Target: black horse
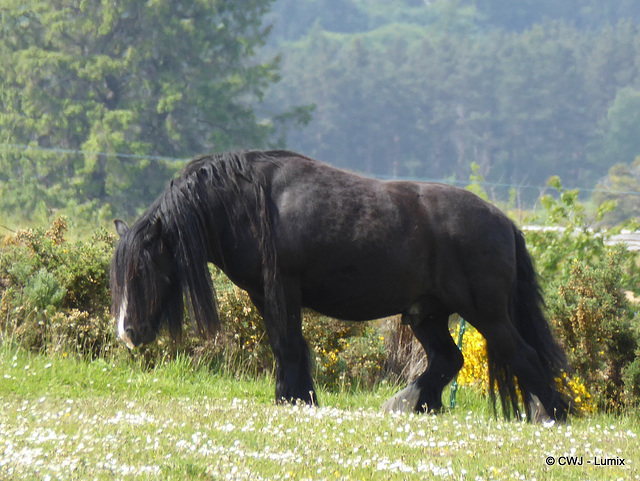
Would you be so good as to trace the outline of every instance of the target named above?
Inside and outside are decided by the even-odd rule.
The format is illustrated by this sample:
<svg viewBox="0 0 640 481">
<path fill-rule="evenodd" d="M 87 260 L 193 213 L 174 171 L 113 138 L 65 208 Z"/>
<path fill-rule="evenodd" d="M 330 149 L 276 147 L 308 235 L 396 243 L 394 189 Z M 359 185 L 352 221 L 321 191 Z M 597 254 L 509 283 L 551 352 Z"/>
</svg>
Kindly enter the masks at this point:
<svg viewBox="0 0 640 481">
<path fill-rule="evenodd" d="M 121 238 L 115 252 L 111 270 L 112 307 L 120 338 L 131 348 L 152 341 L 163 324 L 174 338 L 181 337 L 184 299 L 199 334 L 209 337 L 220 327 L 208 262 L 218 265 L 234 283 L 247 291 L 262 316 L 277 365 L 276 401 L 300 400 L 316 404 L 309 351 L 301 330 L 301 310 L 303 306 L 338 319 L 369 320 L 399 314 L 422 344 L 428 357 L 428 369 L 397 397 L 391 408 L 406 404 L 415 411 L 440 410 L 442 390 L 463 366 L 463 357 L 447 330 L 449 315 L 458 313 L 476 327 L 487 341 L 492 398 L 495 384 L 506 416 L 520 414 L 519 391 L 527 414 L 533 401 L 539 401 L 551 418 L 565 418 L 569 404 L 556 388 L 555 378 L 566 368 L 566 358 L 555 341 L 541 310 L 542 297 L 523 235 L 504 214 L 468 191 L 442 184 L 369 179 L 337 169 L 290 151 L 254 151 L 202 157 L 192 161 L 130 229 L 121 220 L 115 223 Z"/>
</svg>

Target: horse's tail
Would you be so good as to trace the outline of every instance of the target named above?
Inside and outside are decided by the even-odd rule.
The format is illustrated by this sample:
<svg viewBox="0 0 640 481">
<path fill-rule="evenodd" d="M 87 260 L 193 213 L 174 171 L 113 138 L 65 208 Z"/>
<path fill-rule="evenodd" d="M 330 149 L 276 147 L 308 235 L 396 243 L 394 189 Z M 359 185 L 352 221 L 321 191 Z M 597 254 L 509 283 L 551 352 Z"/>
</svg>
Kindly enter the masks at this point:
<svg viewBox="0 0 640 481">
<path fill-rule="evenodd" d="M 514 228 L 516 253 L 516 277 L 511 295 L 509 308 L 511 321 L 524 341 L 537 352 L 542 370 L 536 374 L 539 378 L 539 385 L 544 386 L 547 391 L 552 393 L 550 403 L 545 407 L 549 415 L 559 419 L 565 418 L 570 406 L 567 400 L 557 389 L 556 378 L 568 369 L 567 357 L 555 339 L 543 312 L 543 297 L 532 260 L 526 248 L 524 236 L 520 230 Z M 531 394 L 523 385 L 522 379 L 516 387 L 516 378 L 509 365 L 490 349 L 488 354 L 490 393 L 495 409 L 495 394 L 494 387 L 496 385 L 505 416 L 509 417 L 512 411 L 514 415 L 520 415 L 518 393 L 518 389 L 523 399 L 527 416 L 531 419 L 530 405 L 532 401 Z"/>
</svg>

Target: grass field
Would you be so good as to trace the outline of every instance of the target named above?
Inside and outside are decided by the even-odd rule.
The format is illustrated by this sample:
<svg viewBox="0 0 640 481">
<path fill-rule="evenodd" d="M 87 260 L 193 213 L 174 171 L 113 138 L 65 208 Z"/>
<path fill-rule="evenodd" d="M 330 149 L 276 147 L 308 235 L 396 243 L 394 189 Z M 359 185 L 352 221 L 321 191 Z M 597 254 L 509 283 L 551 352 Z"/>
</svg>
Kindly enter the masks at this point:
<svg viewBox="0 0 640 481">
<path fill-rule="evenodd" d="M 273 386 L 270 380 L 233 379 L 193 367 L 187 359 L 170 362 L 146 372 L 133 362 L 79 361 L 63 354 L 57 357 L 33 356 L 6 345 L 0 347 L 0 479 L 76 479 L 80 480 L 143 479 L 319 479 L 430 479 L 479 480 L 504 479 L 629 480 L 640 479 L 640 419 L 637 412 L 618 417 L 600 415 L 575 419 L 568 424 L 549 427 L 493 419 L 487 401 L 470 389 L 459 390 L 458 407 L 437 416 L 380 413 L 379 406 L 396 390 L 384 385 L 372 393 L 320 393 L 321 408 L 273 405 Z"/>
</svg>

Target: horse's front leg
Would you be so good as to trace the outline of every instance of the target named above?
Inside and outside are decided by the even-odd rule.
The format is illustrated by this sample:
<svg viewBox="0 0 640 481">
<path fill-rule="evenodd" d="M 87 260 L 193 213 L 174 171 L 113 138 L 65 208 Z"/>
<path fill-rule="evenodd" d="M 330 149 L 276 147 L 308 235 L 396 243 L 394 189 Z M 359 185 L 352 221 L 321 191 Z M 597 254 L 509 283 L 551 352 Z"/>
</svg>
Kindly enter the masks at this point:
<svg viewBox="0 0 640 481">
<path fill-rule="evenodd" d="M 310 352 L 302 333 L 301 305 L 299 283 L 286 282 L 284 291 L 286 302 L 286 307 L 283 311 L 284 319 L 274 319 L 269 310 L 265 310 L 264 297 L 260 295 L 250 294 L 252 300 L 262 315 L 265 327 L 276 362 L 276 403 L 301 401 L 310 404 L 317 404 L 317 399 L 312 377 Z"/>
</svg>

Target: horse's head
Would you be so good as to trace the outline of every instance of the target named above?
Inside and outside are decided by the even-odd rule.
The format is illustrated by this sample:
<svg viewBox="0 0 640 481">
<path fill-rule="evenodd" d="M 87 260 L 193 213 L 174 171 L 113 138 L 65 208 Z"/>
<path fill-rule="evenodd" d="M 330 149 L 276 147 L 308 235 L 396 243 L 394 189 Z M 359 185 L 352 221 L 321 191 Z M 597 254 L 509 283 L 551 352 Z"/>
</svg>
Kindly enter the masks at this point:
<svg viewBox="0 0 640 481">
<path fill-rule="evenodd" d="M 163 322 L 167 323 L 172 334 L 179 334 L 181 329 L 183 305 L 181 288 L 175 272 L 175 262 L 172 252 L 162 239 L 162 222 L 158 219 L 154 221 L 142 220 L 129 229 L 123 221 L 115 221 L 120 240 L 115 251 L 111 269 L 112 314 L 117 323 L 119 337 L 131 348 L 154 341 Z"/>
</svg>

